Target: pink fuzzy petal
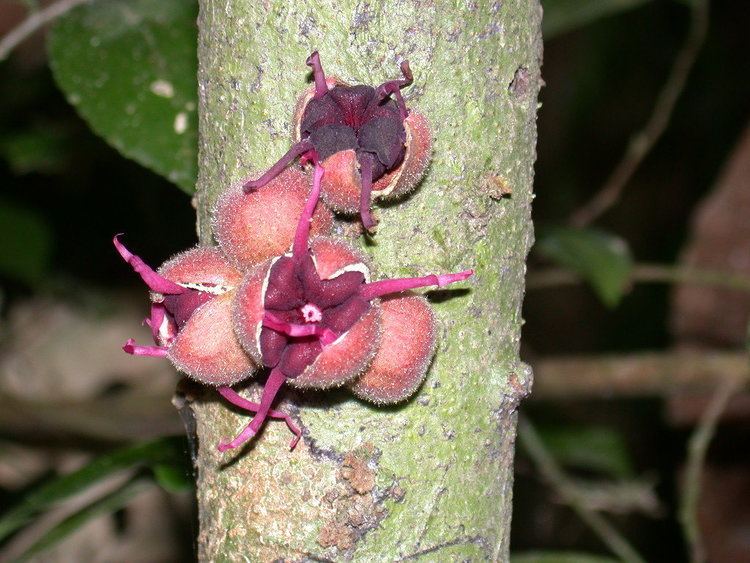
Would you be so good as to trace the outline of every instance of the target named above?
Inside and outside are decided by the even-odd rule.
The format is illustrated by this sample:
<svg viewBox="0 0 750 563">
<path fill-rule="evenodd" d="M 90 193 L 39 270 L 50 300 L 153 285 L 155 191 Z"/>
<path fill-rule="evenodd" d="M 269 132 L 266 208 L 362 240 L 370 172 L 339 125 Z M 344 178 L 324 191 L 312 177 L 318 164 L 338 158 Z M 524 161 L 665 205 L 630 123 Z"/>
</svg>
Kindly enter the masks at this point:
<svg viewBox="0 0 750 563">
<path fill-rule="evenodd" d="M 231 313 L 234 291 L 217 296 L 195 309 L 174 340 L 169 349 L 169 358 L 178 369 L 200 382 L 211 385 L 229 385 L 249 377 L 256 369 L 255 363 L 242 349 L 234 333 Z"/>
<path fill-rule="evenodd" d="M 325 346 L 311 365 L 307 366 L 301 375 L 287 382 L 293 387 L 305 389 L 325 389 L 340 386 L 356 377 L 366 369 L 377 350 L 380 339 L 380 312 L 378 303 L 374 303 L 364 315 L 342 336 L 332 344 Z"/>
<path fill-rule="evenodd" d="M 209 288 L 213 287 L 229 289 L 237 285 L 242 280 L 242 273 L 229 261 L 221 250 L 215 247 L 205 247 L 199 246 L 176 254 L 159 267 L 159 274 L 170 279 L 179 280 L 179 282 L 200 284 Z"/>
<path fill-rule="evenodd" d="M 430 304 L 424 297 L 412 295 L 387 298 L 381 301 L 382 321 L 382 337 L 377 353 L 365 373 L 349 385 L 357 397 L 379 404 L 389 404 L 398 402 L 411 396 L 423 381 L 435 351 L 437 326 Z"/>
<path fill-rule="evenodd" d="M 355 269 L 351 266 L 356 266 L 356 271 L 361 271 L 367 278 L 369 275 L 368 259 L 363 253 L 342 240 L 328 237 L 315 237 L 310 246 L 312 253 L 315 258 L 316 269 L 321 280 L 329 279 L 344 269 Z"/>
<path fill-rule="evenodd" d="M 279 256 L 288 251 L 293 242 L 299 219 L 310 190 L 310 181 L 308 176 L 294 166 L 286 169 L 264 188 L 245 195 L 240 186 L 231 187 L 220 197 L 214 210 L 212 225 L 215 237 L 225 255 L 236 265 L 244 270 L 268 259 Z M 333 214 L 324 206 L 317 207 L 311 228 L 312 235 L 330 233 Z"/>
</svg>

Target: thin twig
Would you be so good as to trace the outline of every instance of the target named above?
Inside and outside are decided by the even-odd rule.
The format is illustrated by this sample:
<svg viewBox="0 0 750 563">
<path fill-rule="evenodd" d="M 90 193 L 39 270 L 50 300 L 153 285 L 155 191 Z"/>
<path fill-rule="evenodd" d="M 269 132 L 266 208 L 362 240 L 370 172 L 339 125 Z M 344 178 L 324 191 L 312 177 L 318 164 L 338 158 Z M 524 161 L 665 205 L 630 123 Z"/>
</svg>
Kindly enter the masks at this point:
<svg viewBox="0 0 750 563">
<path fill-rule="evenodd" d="M 527 418 L 519 418 L 518 431 L 519 444 L 529 456 L 545 480 L 578 515 L 597 535 L 616 556 L 628 563 L 640 563 L 644 561 L 633 547 L 602 515 L 590 509 L 583 500 L 577 488 L 547 450 L 533 425 Z"/>
<path fill-rule="evenodd" d="M 709 445 L 715 433 L 718 422 L 730 399 L 739 387 L 739 382 L 735 379 L 727 379 L 719 386 L 702 416 L 699 423 L 691 437 L 688 446 L 688 454 L 684 488 L 680 500 L 680 520 L 690 551 L 690 559 L 692 563 L 702 563 L 707 560 L 700 532 L 697 513 L 702 481 L 704 462 Z"/>
<path fill-rule="evenodd" d="M 684 90 L 687 79 L 704 42 L 709 20 L 709 0 L 694 0 L 691 12 L 691 23 L 687 37 L 677 56 L 667 79 L 658 96 L 649 119 L 643 129 L 632 137 L 623 156 L 603 186 L 590 201 L 575 211 L 570 220 L 571 224 L 578 227 L 586 226 L 595 220 L 614 205 L 620 197 L 624 189 L 646 156 L 651 150 L 667 128 L 677 101 Z"/>
<path fill-rule="evenodd" d="M 750 385 L 750 371 L 748 367 L 748 354 L 743 351 L 703 350 L 684 350 L 675 350 L 594 356 L 589 355 L 542 357 L 531 361 L 535 375 L 532 400 L 573 400 L 660 396 L 668 396 L 684 393 L 709 395 L 727 379 L 736 380 L 746 388 Z"/>
<path fill-rule="evenodd" d="M 91 0 L 59 0 L 41 10 L 32 12 L 27 18 L 3 37 L 0 41 L 0 61 L 5 60 L 13 49 L 44 25 L 66 13 L 75 7 Z"/>
<path fill-rule="evenodd" d="M 720 287 L 722 288 L 750 292 L 750 277 L 721 271 L 696 269 L 660 264 L 641 263 L 634 266 L 631 272 L 629 280 L 632 283 L 676 283 L 692 285 Z M 546 270 L 529 274 L 526 285 L 527 289 L 541 289 L 582 283 L 584 280 L 574 272 L 563 269 L 551 268 Z"/>
</svg>

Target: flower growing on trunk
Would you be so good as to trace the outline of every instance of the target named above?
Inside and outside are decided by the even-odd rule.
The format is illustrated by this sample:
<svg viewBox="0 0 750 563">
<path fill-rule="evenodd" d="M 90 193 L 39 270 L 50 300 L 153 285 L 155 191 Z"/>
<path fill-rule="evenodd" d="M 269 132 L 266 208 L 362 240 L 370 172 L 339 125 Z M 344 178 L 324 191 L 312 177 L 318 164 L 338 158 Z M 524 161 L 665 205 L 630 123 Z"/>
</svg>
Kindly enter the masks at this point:
<svg viewBox="0 0 750 563">
<path fill-rule="evenodd" d="M 164 263 L 157 272 L 152 269 L 123 245 L 116 236 L 113 241 L 119 253 L 141 277 L 151 291 L 151 310 L 146 322 L 151 329 L 156 346 L 139 346 L 131 338 L 123 348 L 126 352 L 135 355 L 166 357 L 181 371 L 201 382 L 211 385 L 229 385 L 248 378 L 258 367 L 240 346 L 232 331 L 231 306 L 234 291 L 243 274 L 227 261 L 217 248 L 197 247 L 181 253 Z"/>
<path fill-rule="evenodd" d="M 349 215 L 359 213 L 364 227 L 371 231 L 377 224 L 370 211 L 371 197 L 397 198 L 413 189 L 422 177 L 429 162 L 431 150 L 431 137 L 428 123 L 422 115 L 407 108 L 400 89 L 411 84 L 413 79 L 408 62 L 402 63 L 401 70 L 404 78 L 386 82 L 377 87 L 362 85 L 350 86 L 335 78 L 326 78 L 316 51 L 307 60 L 307 65 L 313 68 L 314 86 L 303 94 L 297 105 L 294 122 L 294 144 L 280 160 L 258 179 L 245 182 L 244 189 L 248 193 L 265 185 L 297 158 L 308 161 L 314 151 L 327 171 L 322 187 L 322 199 L 336 212 Z"/>
<path fill-rule="evenodd" d="M 435 349 L 436 322 L 428 302 L 423 298 L 403 292 L 420 287 L 445 285 L 468 278 L 473 272 L 469 270 L 460 273 L 371 282 L 369 269 L 360 253 L 343 241 L 320 236 L 309 241 L 310 221 L 321 191 L 325 168 L 315 161 L 313 189 L 298 223 L 291 253 L 271 259 L 249 271 L 236 291 L 234 302 L 235 329 L 242 346 L 255 361 L 271 369 L 257 414 L 236 438 L 219 446 L 221 451 L 237 447 L 255 435 L 263 424 L 277 393 L 284 383 L 300 388 L 323 389 L 347 384 L 359 397 L 378 403 L 398 402 L 412 395 L 423 380 Z"/>
<path fill-rule="evenodd" d="M 305 204 L 309 188 L 306 176 L 301 171 L 287 170 L 277 178 L 262 192 L 245 197 L 240 188 L 228 191 L 218 200 L 214 228 L 220 248 L 197 247 L 177 255 L 165 263 L 156 271 L 127 249 L 116 236 L 113 242 L 120 255 L 142 278 L 151 291 L 151 312 L 146 321 L 152 331 L 155 346 L 141 346 L 131 339 L 122 347 L 127 353 L 142 356 L 167 357 L 179 371 L 202 383 L 214 386 L 223 398 L 244 410 L 257 411 L 261 406 L 244 399 L 229 386 L 250 377 L 258 370 L 258 364 L 240 347 L 234 332 L 232 317 L 232 303 L 235 291 L 247 269 L 289 248 L 296 228 L 297 220 Z M 331 226 L 331 213 L 324 209 L 316 212 L 312 226 L 314 232 L 327 233 Z M 301 434 L 287 414 L 272 410 L 267 415 L 285 421 L 295 435 L 292 446 L 296 445 Z"/>
</svg>

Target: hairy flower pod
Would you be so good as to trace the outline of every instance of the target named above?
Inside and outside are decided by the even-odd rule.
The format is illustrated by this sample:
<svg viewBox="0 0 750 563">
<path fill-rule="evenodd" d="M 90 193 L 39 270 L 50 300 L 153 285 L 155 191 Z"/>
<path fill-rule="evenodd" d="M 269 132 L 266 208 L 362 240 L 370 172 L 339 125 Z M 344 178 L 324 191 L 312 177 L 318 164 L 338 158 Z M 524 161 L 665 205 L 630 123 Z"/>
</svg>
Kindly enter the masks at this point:
<svg viewBox="0 0 750 563">
<path fill-rule="evenodd" d="M 245 182 L 244 189 L 248 193 L 265 185 L 299 156 L 307 162 L 314 154 L 322 163 L 327 172 L 322 188 L 323 201 L 336 212 L 344 214 L 359 213 L 364 227 L 371 232 L 377 223 L 370 212 L 371 197 L 398 198 L 415 187 L 425 172 L 431 155 L 431 138 L 429 126 L 424 116 L 407 108 L 400 89 L 411 84 L 413 79 L 408 62 L 402 63 L 401 68 L 404 78 L 387 82 L 377 87 L 362 85 L 350 86 L 335 78 L 326 78 L 316 51 L 306 61 L 313 70 L 315 85 L 303 94 L 298 103 L 294 118 L 294 145 L 280 160 L 258 179 Z"/>
<path fill-rule="evenodd" d="M 270 369 L 257 414 L 236 438 L 219 446 L 221 451 L 237 447 L 255 435 L 262 425 L 276 394 L 285 382 L 300 388 L 324 389 L 349 383 L 357 396 L 379 403 L 395 402 L 406 398 L 415 392 L 424 377 L 435 349 L 435 320 L 426 299 L 408 294 L 396 295 L 415 288 L 435 285 L 440 287 L 468 278 L 473 272 L 469 270 L 455 274 L 432 275 L 416 278 L 370 281 L 370 271 L 360 253 L 342 241 L 321 237 L 308 242 L 311 218 L 320 194 L 324 172 L 323 166 L 316 162 L 312 192 L 299 221 L 291 253 L 270 260 L 249 271 L 238 288 L 234 300 L 235 329 L 242 346 L 255 360 Z M 356 383 L 364 377 L 362 385 Z"/>
<path fill-rule="evenodd" d="M 382 334 L 380 346 L 369 368 L 358 378 L 348 385 L 357 397 L 378 404 L 390 404 L 399 402 L 411 396 L 419 387 L 424 379 L 436 349 L 437 335 L 436 319 L 429 303 L 424 297 L 409 294 L 388 297 L 381 300 L 381 324 Z"/>
<path fill-rule="evenodd" d="M 296 230 L 298 219 L 302 212 L 310 190 L 309 176 L 297 169 L 287 167 L 263 189 L 244 195 L 241 185 L 236 185 L 223 193 L 215 205 L 212 223 L 213 233 L 224 254 L 238 267 L 247 268 L 285 252 L 289 249 Z M 322 207 L 315 212 L 311 229 L 312 234 L 324 234 L 330 231 L 332 224 L 331 212 Z"/>
</svg>

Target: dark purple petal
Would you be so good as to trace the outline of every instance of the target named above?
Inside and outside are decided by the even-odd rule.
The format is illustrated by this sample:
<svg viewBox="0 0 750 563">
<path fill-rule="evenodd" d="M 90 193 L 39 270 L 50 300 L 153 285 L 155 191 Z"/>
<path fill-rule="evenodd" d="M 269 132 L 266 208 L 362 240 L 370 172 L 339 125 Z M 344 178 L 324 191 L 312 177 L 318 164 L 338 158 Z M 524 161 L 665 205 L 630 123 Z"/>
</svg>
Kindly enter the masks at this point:
<svg viewBox="0 0 750 563">
<path fill-rule="evenodd" d="M 306 338 L 298 339 L 288 344 L 285 348 L 278 366 L 281 371 L 286 377 L 293 378 L 299 376 L 305 369 L 309 365 L 314 362 L 322 350 L 322 345 L 317 337 Z"/>
<path fill-rule="evenodd" d="M 166 310 L 173 318 L 179 329 L 181 329 L 196 309 L 201 305 L 213 299 L 215 295 L 205 292 L 189 289 L 184 293 L 177 295 L 165 295 L 163 303 Z"/>
<path fill-rule="evenodd" d="M 300 128 L 301 135 L 304 138 L 310 134 L 314 129 L 328 125 L 337 124 L 345 125 L 342 113 L 334 100 L 330 96 L 325 96 L 321 98 L 310 100 L 305 109 Z"/>
<path fill-rule="evenodd" d="M 368 302 L 358 296 L 355 296 L 350 298 L 345 302 L 340 305 L 328 309 L 323 312 L 323 320 L 321 324 L 337 333 L 342 334 L 348 330 L 366 313 L 370 306 Z"/>
<path fill-rule="evenodd" d="M 373 103 L 368 107 L 364 115 L 364 121 L 368 121 L 375 118 L 385 118 L 394 119 L 402 122 L 403 120 L 400 115 L 398 107 L 394 101 L 389 99 L 377 103 L 375 99 L 373 99 Z"/>
<path fill-rule="evenodd" d="M 337 105 L 345 123 L 357 130 L 361 125 L 365 116 L 366 111 L 375 97 L 375 88 L 365 85 L 357 85 L 355 86 L 338 86 L 329 91 L 327 96 L 333 99 Z"/>
<path fill-rule="evenodd" d="M 356 133 L 350 126 L 342 124 L 332 124 L 315 128 L 312 132 L 309 137 L 321 161 L 325 161 L 330 156 L 338 152 L 346 150 L 355 150 L 359 147 Z"/>
<path fill-rule="evenodd" d="M 317 276 L 317 272 L 312 276 L 307 276 L 302 279 L 305 286 L 305 296 L 309 302 L 314 304 L 321 309 L 326 309 L 340 305 L 359 292 L 360 287 L 364 282 L 364 275 L 360 272 L 353 271 L 349 272 L 345 272 L 334 278 L 327 280 L 320 280 Z"/>
<path fill-rule="evenodd" d="M 260 347 L 262 354 L 263 364 L 267 367 L 275 367 L 279 362 L 288 341 L 286 336 L 274 330 L 265 327 L 261 329 L 260 340 Z"/>
<path fill-rule="evenodd" d="M 405 152 L 405 131 L 402 120 L 398 118 L 391 118 L 377 117 L 367 121 L 359 131 L 359 145 L 361 150 L 375 155 L 380 162 L 387 169 L 392 169 L 403 160 Z"/>
<path fill-rule="evenodd" d="M 275 262 L 270 271 L 264 303 L 265 308 L 276 310 L 291 310 L 299 308 L 305 304 L 302 285 L 296 273 L 294 261 L 288 257 L 281 257 Z"/>
</svg>

